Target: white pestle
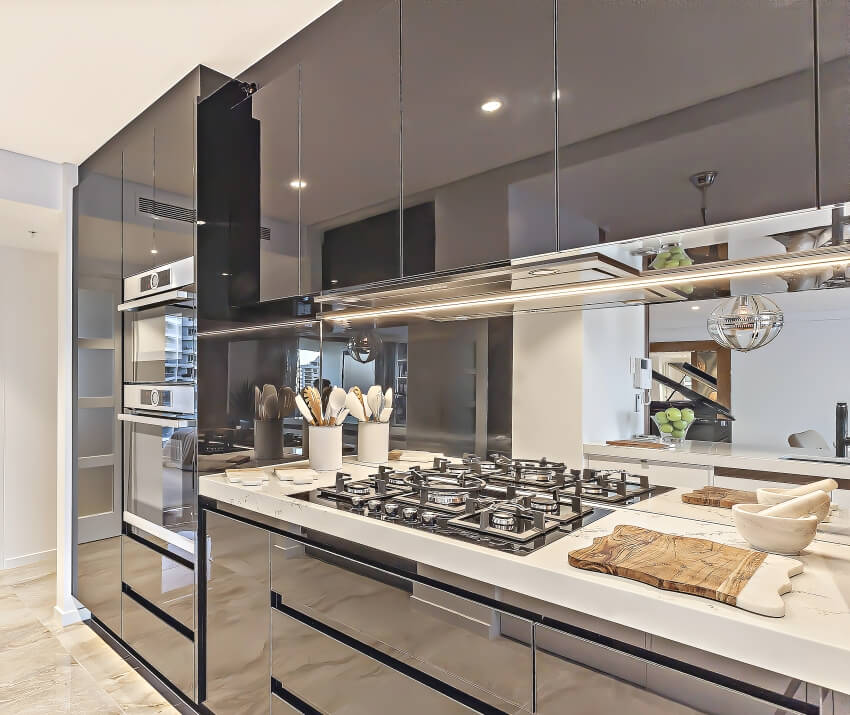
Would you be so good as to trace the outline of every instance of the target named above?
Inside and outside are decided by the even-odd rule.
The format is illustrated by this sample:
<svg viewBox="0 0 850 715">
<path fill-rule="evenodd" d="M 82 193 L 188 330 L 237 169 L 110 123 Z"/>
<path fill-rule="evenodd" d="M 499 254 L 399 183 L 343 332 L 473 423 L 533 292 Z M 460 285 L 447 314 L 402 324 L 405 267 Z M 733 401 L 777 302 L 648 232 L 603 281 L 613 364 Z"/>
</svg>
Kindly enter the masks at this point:
<svg viewBox="0 0 850 715">
<path fill-rule="evenodd" d="M 816 491 L 796 497 L 782 503 L 770 507 L 759 512 L 757 516 L 764 516 L 790 518 L 796 518 L 816 513 L 819 507 L 822 508 L 824 504 L 829 502 L 829 495 L 823 491 Z"/>
<path fill-rule="evenodd" d="M 785 490 L 783 494 L 793 496 L 798 496 L 814 492 L 820 490 L 820 491 L 829 492 L 838 488 L 838 483 L 833 479 L 825 479 Z"/>
</svg>

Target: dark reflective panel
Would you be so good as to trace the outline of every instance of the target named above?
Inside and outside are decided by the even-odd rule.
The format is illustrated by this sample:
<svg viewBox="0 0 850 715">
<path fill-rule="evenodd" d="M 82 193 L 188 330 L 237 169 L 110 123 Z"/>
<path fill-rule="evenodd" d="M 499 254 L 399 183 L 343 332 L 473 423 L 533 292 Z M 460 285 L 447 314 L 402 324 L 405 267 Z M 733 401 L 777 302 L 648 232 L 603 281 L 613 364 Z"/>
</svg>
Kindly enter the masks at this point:
<svg viewBox="0 0 850 715">
<path fill-rule="evenodd" d="M 812 7 L 808 1 L 738 3 L 734 0 L 699 0 L 687 3 L 659 0 L 644 3 L 560 0 L 558 4 L 559 152 L 559 192 L 560 248 L 568 248 L 815 206 L 816 202 Z M 703 195 L 690 178 L 705 171 L 718 173 Z"/>
<path fill-rule="evenodd" d="M 821 145 L 821 205 L 847 201 L 850 197 L 850 123 L 847 118 L 850 105 L 850 34 L 847 29 L 850 25 L 850 4 L 845 0 L 817 0 L 818 20 L 819 57 Z"/>
<path fill-rule="evenodd" d="M 154 215 L 152 211 L 154 204 L 154 128 L 151 122 L 141 121 L 129 127 L 124 134 L 123 141 L 124 170 L 122 184 L 122 196 L 123 210 L 122 214 L 123 276 L 133 275 L 167 262 L 159 258 L 158 250 L 154 245 Z"/>
<path fill-rule="evenodd" d="M 555 239 L 553 3 L 548 0 L 439 0 L 435 2 L 405 2 L 403 8 L 402 35 L 405 224 L 405 273 L 409 275 L 430 270 L 419 254 L 411 256 L 409 233 L 420 243 L 433 231 L 435 270 L 466 266 L 554 250 Z"/>
<path fill-rule="evenodd" d="M 300 265 L 299 226 L 299 182 L 298 145 L 299 79 L 298 68 L 294 67 L 263 87 L 251 100 L 254 119 L 259 122 L 260 144 L 260 301 L 301 294 L 300 271 L 303 267 L 309 275 L 310 265 Z"/>
<path fill-rule="evenodd" d="M 399 239 L 399 63 L 398 1 L 381 3 L 330 33 L 313 34 L 305 49 L 302 61 L 302 139 L 301 178 L 301 219 L 303 293 L 398 277 Z"/>
</svg>

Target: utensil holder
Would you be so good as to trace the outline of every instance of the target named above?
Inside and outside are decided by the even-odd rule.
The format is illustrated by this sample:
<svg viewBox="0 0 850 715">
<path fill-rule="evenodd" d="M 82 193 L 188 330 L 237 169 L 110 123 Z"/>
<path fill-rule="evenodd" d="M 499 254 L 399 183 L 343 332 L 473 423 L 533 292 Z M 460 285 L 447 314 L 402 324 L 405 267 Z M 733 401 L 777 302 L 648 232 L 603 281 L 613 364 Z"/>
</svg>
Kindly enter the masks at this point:
<svg viewBox="0 0 850 715">
<path fill-rule="evenodd" d="M 342 426 L 325 426 L 309 425 L 309 459 L 310 467 L 317 471 L 330 471 L 340 469 L 342 465 Z"/>
<path fill-rule="evenodd" d="M 273 460 L 282 458 L 283 454 L 283 420 L 279 419 L 272 420 L 254 420 L 254 458 L 259 461 L 264 460 Z"/>
<path fill-rule="evenodd" d="M 358 422 L 358 461 L 375 464 L 384 464 L 388 462 L 389 442 L 389 422 Z"/>
</svg>

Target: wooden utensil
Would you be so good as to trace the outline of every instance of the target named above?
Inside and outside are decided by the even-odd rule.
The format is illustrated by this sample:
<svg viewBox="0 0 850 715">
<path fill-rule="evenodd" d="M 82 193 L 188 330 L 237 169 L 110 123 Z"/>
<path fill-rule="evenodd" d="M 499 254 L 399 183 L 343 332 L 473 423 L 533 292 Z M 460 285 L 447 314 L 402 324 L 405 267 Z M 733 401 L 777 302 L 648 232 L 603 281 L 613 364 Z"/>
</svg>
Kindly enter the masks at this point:
<svg viewBox="0 0 850 715">
<path fill-rule="evenodd" d="M 570 566 L 632 579 L 661 589 L 700 596 L 765 615 L 777 617 L 784 615 L 785 607 L 780 595 L 791 590 L 790 577 L 802 571 L 802 564 L 798 561 L 722 544 L 708 540 L 667 534 L 631 525 L 617 525 L 611 534 L 593 539 L 590 546 L 570 552 L 568 557 Z"/>
<path fill-rule="evenodd" d="M 320 394 L 317 389 L 312 387 L 308 387 L 304 389 L 304 399 L 314 417 L 314 423 L 317 425 L 324 425 Z"/>
<path fill-rule="evenodd" d="M 707 486 L 682 495 L 682 502 L 693 505 L 717 507 L 730 509 L 734 504 L 747 503 L 757 503 L 755 492 L 711 486 Z"/>
<path fill-rule="evenodd" d="M 352 393 L 353 392 L 360 404 L 364 415 L 364 421 L 368 421 L 371 416 L 371 412 L 369 408 L 368 404 L 364 399 L 362 392 L 359 387 L 355 386 L 351 388 Z"/>
</svg>

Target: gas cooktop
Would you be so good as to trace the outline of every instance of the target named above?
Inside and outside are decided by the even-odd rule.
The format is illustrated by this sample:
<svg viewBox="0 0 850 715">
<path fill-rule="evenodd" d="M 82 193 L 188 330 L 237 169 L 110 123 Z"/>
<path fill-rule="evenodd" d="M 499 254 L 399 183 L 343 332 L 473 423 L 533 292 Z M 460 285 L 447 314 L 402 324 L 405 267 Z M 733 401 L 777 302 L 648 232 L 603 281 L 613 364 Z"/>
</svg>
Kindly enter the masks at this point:
<svg viewBox="0 0 850 715">
<path fill-rule="evenodd" d="M 365 479 L 354 480 L 340 471 L 333 486 L 297 495 L 299 499 L 332 506 L 370 518 L 398 524 L 520 555 L 526 555 L 610 513 L 605 504 L 627 504 L 665 492 L 670 488 L 650 486 L 645 478 L 624 473 L 592 470 L 568 470 L 565 464 L 546 460 L 515 460 L 496 454 L 485 460 L 466 454 L 459 462 L 438 458 L 428 467 L 415 466 L 403 471 L 383 467 Z"/>
</svg>

